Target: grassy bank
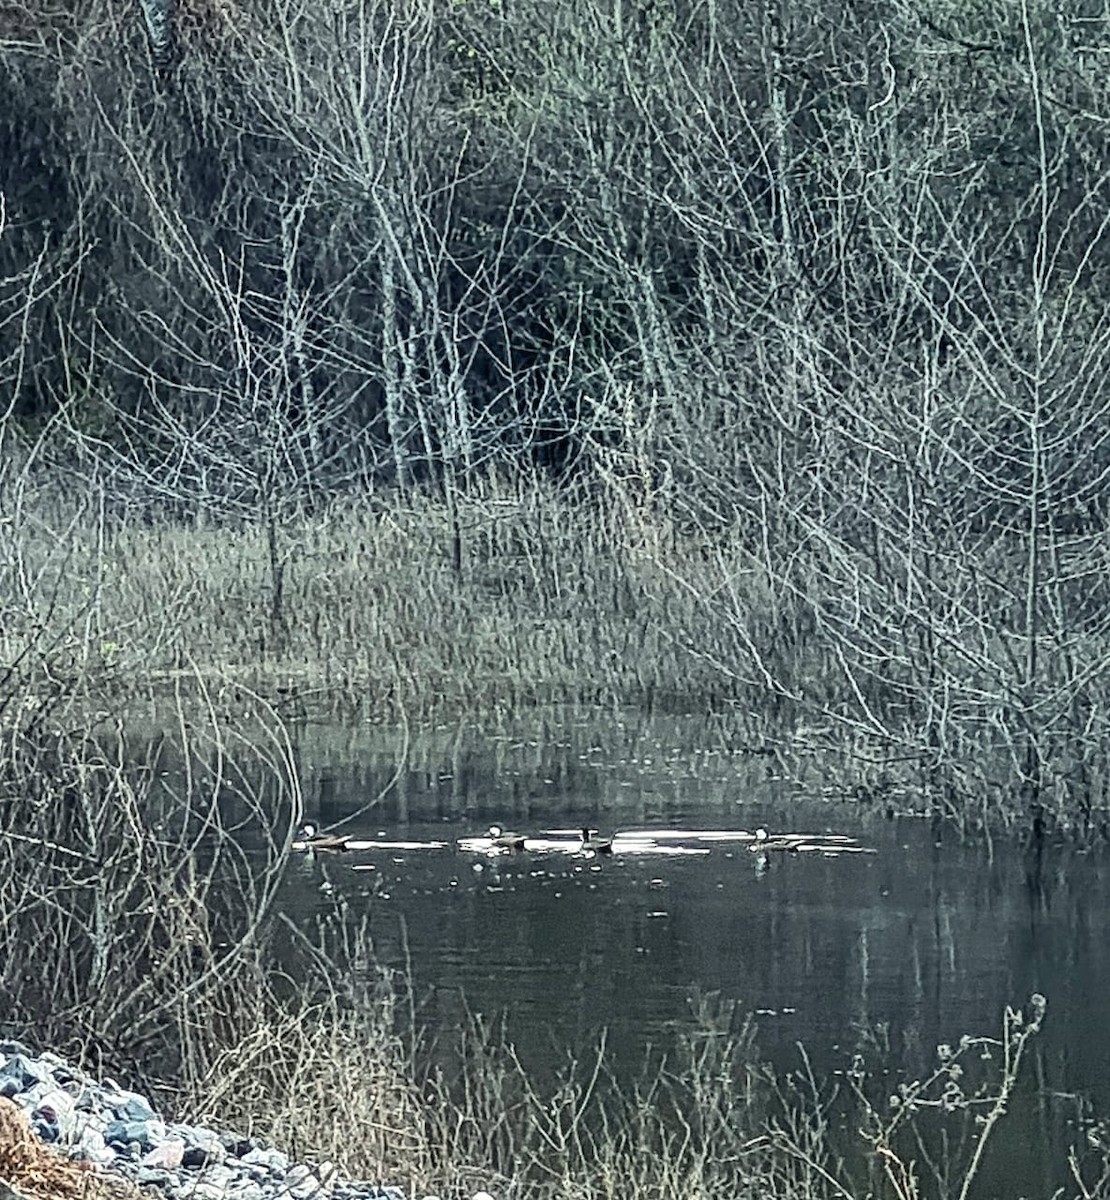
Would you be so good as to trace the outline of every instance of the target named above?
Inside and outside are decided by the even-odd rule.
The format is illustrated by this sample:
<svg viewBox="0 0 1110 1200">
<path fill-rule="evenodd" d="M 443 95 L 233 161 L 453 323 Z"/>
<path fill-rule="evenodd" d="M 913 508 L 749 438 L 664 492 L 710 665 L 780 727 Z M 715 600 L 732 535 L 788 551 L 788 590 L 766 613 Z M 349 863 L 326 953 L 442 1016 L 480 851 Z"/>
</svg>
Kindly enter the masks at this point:
<svg viewBox="0 0 1110 1200">
<path fill-rule="evenodd" d="M 910 788 L 915 807 L 941 812 L 962 824 L 1050 822 L 1086 837 L 1100 833 L 1108 811 L 1103 712 L 1109 711 L 1096 630 L 1036 659 L 1038 678 L 1029 680 L 1020 647 L 986 625 L 986 611 L 952 632 L 939 600 L 927 628 L 898 618 L 894 594 L 831 586 L 828 566 L 796 559 L 788 577 L 768 568 L 765 542 L 740 520 L 708 530 L 633 488 L 559 488 L 537 476 L 475 483 L 449 505 L 427 491 L 395 491 L 288 506 L 278 515 L 245 511 L 223 517 L 129 510 L 90 487 L 61 496 L 55 486 L 29 487 L 29 472 L 7 502 L 7 554 L 0 562 L 0 660 L 8 665 L 0 696 L 9 709 L 63 702 L 109 713 L 132 711 L 141 701 L 188 693 L 232 716 L 261 696 L 284 718 L 421 720 L 443 712 L 509 713 L 528 703 L 560 702 L 728 713 L 747 742 L 790 755 L 818 751 L 842 756 L 844 789 L 883 803 Z"/>
<path fill-rule="evenodd" d="M 618 703 L 659 697 L 697 706 L 739 699 L 745 682 L 732 670 L 735 633 L 724 618 L 713 623 L 705 597 L 718 586 L 719 562 L 698 562 L 708 549 L 703 538 L 681 534 L 666 522 L 633 530 L 612 508 L 567 496 L 546 485 L 513 491 L 491 485 L 458 505 L 459 559 L 456 563 L 454 528 L 443 505 L 420 493 L 330 503 L 317 511 L 290 513 L 273 529 L 262 522 L 154 522 L 110 516 L 90 501 L 82 508 L 40 499 L 17 529 L 9 570 L 30 585 L 10 590 L 0 652 L 12 662 L 32 648 L 45 673 L 88 689 L 143 691 L 196 674 L 224 685 L 246 684 L 272 697 L 293 697 L 308 713 L 423 712 L 435 706 L 511 705 L 534 697 Z M 722 539 L 711 555 L 731 554 L 736 571 L 748 576 L 739 548 Z M 777 651 L 769 628 L 765 653 Z"/>
</svg>

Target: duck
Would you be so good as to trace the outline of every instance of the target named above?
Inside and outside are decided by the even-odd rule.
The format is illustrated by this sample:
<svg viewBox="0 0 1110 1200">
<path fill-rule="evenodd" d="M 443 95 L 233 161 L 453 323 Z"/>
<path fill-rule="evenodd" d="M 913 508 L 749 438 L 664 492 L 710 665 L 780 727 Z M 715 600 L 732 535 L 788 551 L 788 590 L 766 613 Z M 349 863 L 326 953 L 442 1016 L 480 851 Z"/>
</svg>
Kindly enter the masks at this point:
<svg viewBox="0 0 1110 1200">
<path fill-rule="evenodd" d="M 796 836 L 782 835 L 772 837 L 765 828 L 761 827 L 755 830 L 754 840 L 749 847 L 750 852 L 761 854 L 772 851 L 784 851 L 795 852 L 801 842 Z"/>
<path fill-rule="evenodd" d="M 349 835 L 339 835 L 322 833 L 315 824 L 310 822 L 303 825 L 301 841 L 304 847 L 309 850 L 324 850 L 339 851 L 346 850 L 351 839 Z"/>
<path fill-rule="evenodd" d="M 489 839 L 494 847 L 515 851 L 525 849 L 525 835 L 505 831 L 498 825 L 490 825 L 488 833 Z"/>
<path fill-rule="evenodd" d="M 611 854 L 613 850 L 613 837 L 601 837 L 598 830 L 583 826 L 581 832 L 581 850 L 598 854 Z"/>
</svg>

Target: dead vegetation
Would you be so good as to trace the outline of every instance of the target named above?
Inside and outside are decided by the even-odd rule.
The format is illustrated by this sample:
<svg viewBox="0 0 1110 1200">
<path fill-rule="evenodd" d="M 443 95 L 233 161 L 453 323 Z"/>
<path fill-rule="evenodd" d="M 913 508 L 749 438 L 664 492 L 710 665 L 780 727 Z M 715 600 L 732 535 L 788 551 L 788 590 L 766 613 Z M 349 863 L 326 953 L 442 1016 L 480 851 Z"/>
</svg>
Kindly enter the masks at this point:
<svg viewBox="0 0 1110 1200">
<path fill-rule="evenodd" d="M 26 1115 L 9 1099 L 0 1096 L 0 1183 L 6 1184 L 20 1200 L 139 1200 L 140 1191 L 122 1179 L 93 1169 L 88 1164 L 74 1161 L 44 1143 L 33 1133 Z"/>
</svg>

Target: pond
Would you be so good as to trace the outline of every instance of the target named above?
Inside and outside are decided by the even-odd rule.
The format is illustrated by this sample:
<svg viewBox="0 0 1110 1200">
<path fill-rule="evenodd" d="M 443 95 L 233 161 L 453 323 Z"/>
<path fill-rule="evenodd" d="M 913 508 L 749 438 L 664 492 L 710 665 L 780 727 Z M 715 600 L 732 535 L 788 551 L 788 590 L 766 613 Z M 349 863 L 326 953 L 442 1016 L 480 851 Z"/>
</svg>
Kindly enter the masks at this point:
<svg viewBox="0 0 1110 1200">
<path fill-rule="evenodd" d="M 367 918 L 379 960 L 410 974 L 424 1023 L 449 1029 L 473 1014 L 500 1019 L 527 1069 L 543 1079 L 573 1056 L 588 1058 L 605 1030 L 607 1060 L 616 1077 L 639 1070 L 646 1048 L 667 1050 L 694 1019 L 700 998 L 713 994 L 756 1016 L 759 1053 L 783 1071 L 800 1066 L 800 1044 L 821 1076 L 844 1071 L 858 1050 L 895 1077 L 913 1076 L 935 1063 L 937 1045 L 997 1031 L 1005 1004 L 1024 1005 L 1035 990 L 1048 997 L 1047 1027 L 1034 1044 L 1039 1128 L 1035 1137 L 1019 1138 L 1008 1158 L 1007 1185 L 1039 1178 L 1050 1187 L 1066 1141 L 1079 1139 L 1085 1104 L 1110 1112 L 1110 970 L 1101 917 L 1110 903 L 1110 872 L 1103 857 L 1049 844 L 1036 849 L 1016 841 L 968 843 L 923 819 L 895 818 L 823 792 L 814 762 L 789 778 L 777 760 L 691 719 L 549 712 L 529 723 L 438 728 L 409 741 L 398 772 L 399 740 L 330 729 L 307 732 L 298 749 L 308 816 L 368 843 L 356 851 L 298 857 L 281 901 L 294 920 L 308 921 L 342 903 L 351 920 Z M 849 835 L 874 853 L 752 854 L 749 835 L 758 827 Z M 493 855 L 458 845 L 497 823 L 535 838 L 524 851 Z M 620 833 L 610 855 L 576 853 L 574 831 L 585 824 Z"/>
</svg>

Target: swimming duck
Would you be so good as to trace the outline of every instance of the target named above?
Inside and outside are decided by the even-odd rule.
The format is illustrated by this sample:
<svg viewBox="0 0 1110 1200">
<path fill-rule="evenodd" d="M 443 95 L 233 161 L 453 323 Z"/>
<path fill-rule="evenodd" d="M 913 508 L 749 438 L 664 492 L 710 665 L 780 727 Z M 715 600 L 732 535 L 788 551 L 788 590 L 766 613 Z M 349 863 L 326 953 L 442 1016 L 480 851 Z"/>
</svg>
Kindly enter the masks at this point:
<svg viewBox="0 0 1110 1200">
<path fill-rule="evenodd" d="M 755 853 L 763 853 L 773 851 L 796 851 L 802 840 L 795 836 L 783 835 L 772 837 L 765 828 L 761 827 L 755 831 L 755 839 L 749 847 L 749 851 Z"/>
<path fill-rule="evenodd" d="M 525 835 L 508 832 L 504 830 L 498 825 L 490 825 L 489 830 L 489 837 L 492 844 L 498 848 L 512 850 L 523 850 L 525 846 Z"/>
<path fill-rule="evenodd" d="M 613 850 L 613 837 L 599 837 L 599 830 L 583 827 L 581 831 L 581 850 L 598 854 L 611 854 Z"/>
<path fill-rule="evenodd" d="M 323 834 L 314 823 L 306 823 L 302 828 L 302 834 L 301 843 L 304 848 L 311 850 L 324 850 L 339 851 L 346 850 L 351 839 L 349 835 Z"/>
</svg>

